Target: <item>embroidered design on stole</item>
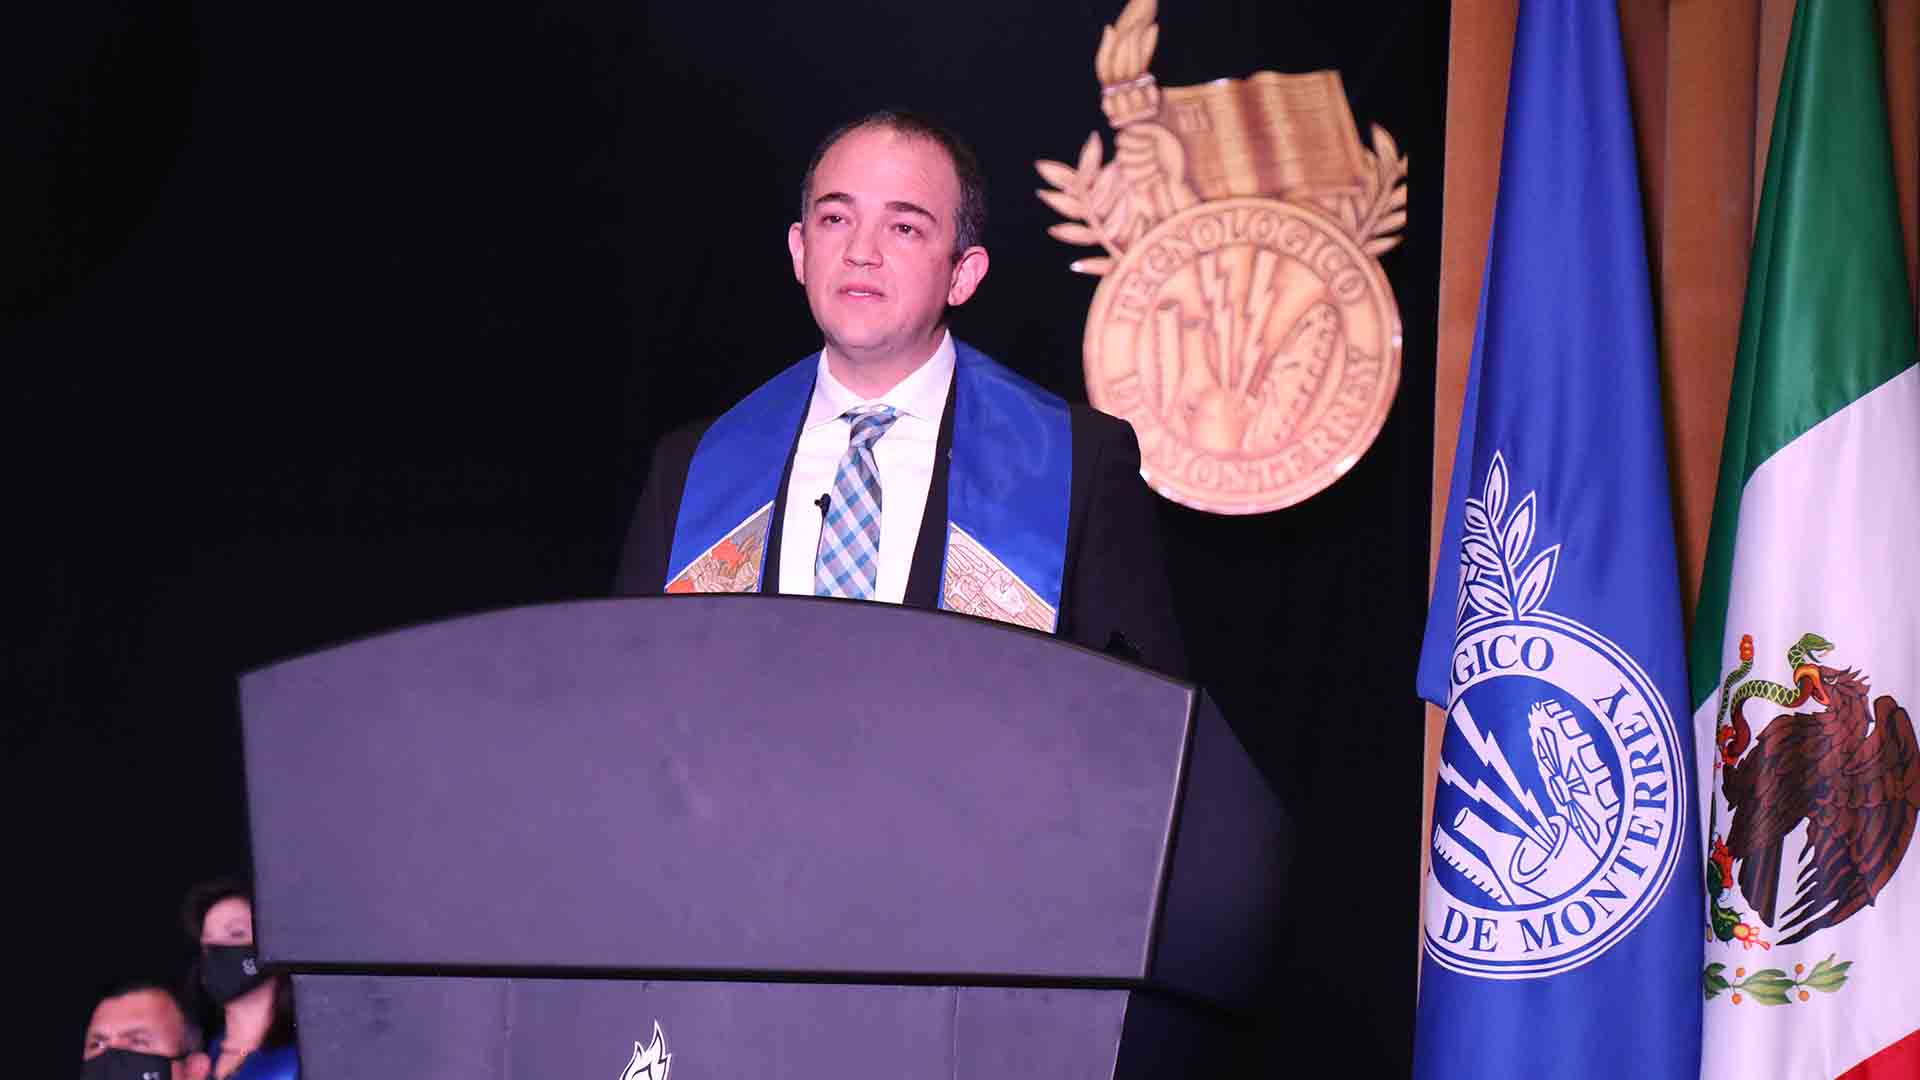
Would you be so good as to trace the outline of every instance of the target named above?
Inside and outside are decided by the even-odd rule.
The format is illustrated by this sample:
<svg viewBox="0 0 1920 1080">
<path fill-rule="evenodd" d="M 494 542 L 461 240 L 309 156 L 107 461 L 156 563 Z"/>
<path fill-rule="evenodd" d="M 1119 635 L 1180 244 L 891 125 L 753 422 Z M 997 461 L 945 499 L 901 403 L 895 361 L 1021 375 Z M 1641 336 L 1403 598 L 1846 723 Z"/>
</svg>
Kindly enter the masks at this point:
<svg viewBox="0 0 1920 1080">
<path fill-rule="evenodd" d="M 726 536 L 702 553 L 667 584 L 665 591 L 670 594 L 693 593 L 736 593 L 757 591 L 766 547 L 773 503 L 768 501 Z"/>
<path fill-rule="evenodd" d="M 1047 632 L 1055 630 L 1070 483 L 1071 432 L 1065 403 L 956 340 L 955 448 L 950 455 L 948 507 L 927 506 L 926 513 L 944 513 L 949 523 L 940 580 L 942 608 Z M 671 594 L 759 591 L 784 461 L 811 394 L 819 357 L 817 353 L 784 371 L 715 421 L 696 447 L 676 524 L 670 566 L 687 561 L 664 587 Z M 690 558 L 687 552 L 729 516 L 744 511 L 756 498 L 764 500 L 718 541 Z M 1009 567 L 1016 565 L 1049 590 L 1043 594 Z M 990 550 L 983 536 L 999 546 L 1006 559 Z M 955 521 L 967 521 L 977 532 L 960 527 Z"/>
<path fill-rule="evenodd" d="M 1057 621 L 1057 611 L 967 532 L 950 523 L 942 587 L 944 609 L 1052 633 Z"/>
</svg>

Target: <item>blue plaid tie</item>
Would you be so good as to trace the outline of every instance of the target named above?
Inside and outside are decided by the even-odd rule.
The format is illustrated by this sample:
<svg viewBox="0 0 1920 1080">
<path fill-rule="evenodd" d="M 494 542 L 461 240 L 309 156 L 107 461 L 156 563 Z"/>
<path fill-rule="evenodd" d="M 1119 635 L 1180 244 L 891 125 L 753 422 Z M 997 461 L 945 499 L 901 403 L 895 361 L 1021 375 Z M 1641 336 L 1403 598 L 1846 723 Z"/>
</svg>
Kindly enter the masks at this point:
<svg viewBox="0 0 1920 1080">
<path fill-rule="evenodd" d="M 873 446 L 888 430 L 897 417 L 894 409 L 887 406 L 862 406 L 842 414 L 851 424 L 849 447 L 836 468 L 830 504 L 824 518 L 816 558 L 815 595 L 871 599 L 877 581 L 882 499 Z"/>
</svg>

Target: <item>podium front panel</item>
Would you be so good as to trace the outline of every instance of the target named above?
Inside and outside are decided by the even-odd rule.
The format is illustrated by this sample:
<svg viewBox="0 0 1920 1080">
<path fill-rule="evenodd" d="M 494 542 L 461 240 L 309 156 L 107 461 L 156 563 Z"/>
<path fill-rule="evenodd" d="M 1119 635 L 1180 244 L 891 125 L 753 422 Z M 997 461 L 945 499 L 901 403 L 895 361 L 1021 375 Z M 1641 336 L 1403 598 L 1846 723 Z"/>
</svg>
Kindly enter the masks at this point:
<svg viewBox="0 0 1920 1080">
<path fill-rule="evenodd" d="M 303 974 L 295 978 L 303 1042 L 303 1074 L 319 1080 L 517 1080 L 530 1077 L 613 1077 L 628 1076 L 778 1077 L 782 1080 L 1148 1080 L 1170 1076 L 1223 1075 L 1246 1032 L 1219 1016 L 1136 991 L 981 987 L 479 978 L 450 979 Z M 633 1067 L 669 1057 L 668 1068 L 651 1073 Z"/>
<path fill-rule="evenodd" d="M 1147 977 L 1196 695 L 1190 686 L 1070 645 L 995 623 L 886 605 L 796 598 L 705 596 L 593 601 L 506 610 L 403 630 L 297 658 L 244 676 L 241 686 L 263 957 L 302 970 L 538 971 L 899 975 L 955 981 L 1137 980 Z"/>
</svg>

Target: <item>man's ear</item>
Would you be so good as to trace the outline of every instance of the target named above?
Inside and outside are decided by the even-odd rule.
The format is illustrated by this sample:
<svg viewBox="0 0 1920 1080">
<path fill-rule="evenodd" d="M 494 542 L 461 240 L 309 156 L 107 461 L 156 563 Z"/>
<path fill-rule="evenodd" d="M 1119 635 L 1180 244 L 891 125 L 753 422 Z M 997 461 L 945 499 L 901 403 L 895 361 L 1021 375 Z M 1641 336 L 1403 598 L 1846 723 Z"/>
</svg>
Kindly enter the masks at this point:
<svg viewBox="0 0 1920 1080">
<path fill-rule="evenodd" d="M 196 1051 L 187 1056 L 182 1064 L 186 1080 L 206 1080 L 211 1075 L 212 1067 L 211 1061 L 207 1054 Z"/>
<path fill-rule="evenodd" d="M 788 236 L 788 245 L 793 264 L 793 271 L 797 281 L 803 285 L 805 284 L 805 241 L 802 224 L 797 222 L 790 225 Z"/>
<path fill-rule="evenodd" d="M 961 306 L 972 296 L 987 273 L 990 261 L 987 250 L 982 246 L 975 245 L 963 253 L 953 268 L 947 302 L 951 306 Z"/>
</svg>

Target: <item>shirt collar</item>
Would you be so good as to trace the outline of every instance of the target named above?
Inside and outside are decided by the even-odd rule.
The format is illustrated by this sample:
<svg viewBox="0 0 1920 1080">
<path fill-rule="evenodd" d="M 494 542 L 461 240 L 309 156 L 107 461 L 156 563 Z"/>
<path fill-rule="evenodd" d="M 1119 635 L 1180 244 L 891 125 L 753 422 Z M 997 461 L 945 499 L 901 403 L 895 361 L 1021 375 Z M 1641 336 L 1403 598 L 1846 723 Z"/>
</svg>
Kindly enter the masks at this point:
<svg viewBox="0 0 1920 1080">
<path fill-rule="evenodd" d="M 837 419 L 851 408 L 871 404 L 889 405 L 898 412 L 931 423 L 937 423 L 943 413 L 956 364 L 956 352 L 951 333 L 947 330 L 933 355 L 917 369 L 887 392 L 872 399 L 862 398 L 830 373 L 825 350 L 819 356 L 814 390 L 803 431 Z"/>
</svg>

